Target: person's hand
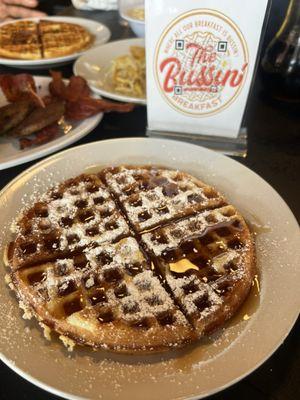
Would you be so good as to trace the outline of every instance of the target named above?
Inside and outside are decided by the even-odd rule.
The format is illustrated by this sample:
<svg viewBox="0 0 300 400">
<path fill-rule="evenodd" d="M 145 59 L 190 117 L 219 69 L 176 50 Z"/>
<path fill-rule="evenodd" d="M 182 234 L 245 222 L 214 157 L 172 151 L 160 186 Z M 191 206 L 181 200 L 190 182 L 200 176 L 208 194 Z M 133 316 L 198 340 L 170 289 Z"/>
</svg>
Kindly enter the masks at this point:
<svg viewBox="0 0 300 400">
<path fill-rule="evenodd" d="M 43 12 L 37 11 L 33 9 L 38 5 L 38 0 L 0 0 L 0 20 L 7 20 L 15 18 L 38 17 L 46 16 Z"/>
</svg>

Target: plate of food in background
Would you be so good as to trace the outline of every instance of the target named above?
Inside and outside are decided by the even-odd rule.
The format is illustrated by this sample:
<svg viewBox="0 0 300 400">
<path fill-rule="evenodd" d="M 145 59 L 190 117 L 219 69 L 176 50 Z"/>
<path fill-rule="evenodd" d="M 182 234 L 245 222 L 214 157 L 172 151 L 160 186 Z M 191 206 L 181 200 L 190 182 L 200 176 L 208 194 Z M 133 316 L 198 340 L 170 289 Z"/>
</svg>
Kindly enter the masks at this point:
<svg viewBox="0 0 300 400">
<path fill-rule="evenodd" d="M 11 21 L 0 24 L 0 64 L 9 65 L 21 68 L 44 68 L 56 65 L 63 64 L 75 59 L 88 49 L 105 43 L 110 39 L 111 32 L 105 25 L 88 19 L 71 17 L 47 17 L 42 19 L 34 18 L 23 19 L 16 21 Z"/>
<path fill-rule="evenodd" d="M 52 71 L 50 77 L 42 77 L 25 74 L 12 75 L 8 74 L 0 75 L 0 170 L 24 163 L 45 156 L 77 141 L 95 128 L 101 120 L 104 112 L 115 111 L 124 112 L 131 111 L 133 106 L 129 104 L 112 103 L 101 99 L 95 95 L 91 96 L 89 87 L 84 78 L 77 76 L 72 76 L 69 81 L 62 79 L 61 73 Z"/>
<path fill-rule="evenodd" d="M 146 104 L 146 68 L 144 40 L 139 38 L 116 41 L 108 43 L 88 51 L 77 60 L 74 65 L 74 74 L 82 76 L 86 79 L 89 85 L 94 92 L 102 96 L 116 100 L 134 103 L 144 105 Z"/>
</svg>

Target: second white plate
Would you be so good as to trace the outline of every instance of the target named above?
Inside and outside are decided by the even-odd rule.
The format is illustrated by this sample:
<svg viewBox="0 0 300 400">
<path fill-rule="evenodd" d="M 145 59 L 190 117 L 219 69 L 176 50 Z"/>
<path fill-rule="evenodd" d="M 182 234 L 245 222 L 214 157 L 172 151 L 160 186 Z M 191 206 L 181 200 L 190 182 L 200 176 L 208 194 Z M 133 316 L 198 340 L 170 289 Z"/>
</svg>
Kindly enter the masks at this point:
<svg viewBox="0 0 300 400">
<path fill-rule="evenodd" d="M 55 139 L 45 144 L 21 150 L 17 139 L 10 137 L 0 137 L 0 170 L 4 169 L 31 161 L 59 150 L 77 141 L 90 132 L 99 124 L 103 117 L 103 113 L 98 114 L 79 122 L 72 123 L 72 128 L 67 134 L 61 134 Z M 39 94 L 44 95 L 48 94 L 48 86 L 51 79 L 50 77 L 45 77 L 35 76 L 34 78 Z M 0 88 L 0 107 L 1 107 L 8 103 L 3 93 Z"/>
<path fill-rule="evenodd" d="M 299 227 L 289 208 L 275 191 L 261 178 L 238 162 L 199 146 L 168 140 L 137 138 L 127 138 L 96 142 L 70 149 L 47 158 L 24 172 L 2 190 L 0 194 L 0 242 L 1 246 L 0 257 L 0 358 L 11 368 L 27 380 L 57 395 L 74 400 L 86 399 L 103 400 L 130 400 L 134 399 L 153 400 L 161 399 L 168 400 L 199 399 L 219 391 L 240 380 L 264 362 L 281 344 L 292 327 L 299 312 L 300 295 L 299 290 L 300 260 Z M 237 315 L 226 324 L 226 329 L 222 329 L 192 346 L 162 354 L 138 356 L 120 355 L 102 351 L 94 352 L 85 348 L 75 348 L 71 355 L 55 338 L 51 343 L 46 341 L 36 323 L 23 320 L 16 300 L 4 283 L 5 269 L 2 262 L 4 244 L 8 243 L 11 237 L 9 230 L 11 223 L 24 204 L 29 203 L 32 195 L 42 194 L 50 187 L 82 172 L 95 172 L 111 164 L 154 164 L 183 170 L 216 187 L 235 205 L 259 233 L 256 240 L 257 263 L 260 276 L 260 297 L 249 296 Z"/>
<path fill-rule="evenodd" d="M 85 78 L 94 92 L 105 97 L 120 101 L 144 105 L 146 104 L 146 99 L 137 97 L 127 96 L 117 93 L 114 90 L 107 81 L 106 76 L 112 61 L 116 58 L 123 55 L 129 54 L 131 46 L 145 46 L 144 39 L 137 38 L 135 39 L 129 39 L 112 42 L 106 44 L 89 50 L 76 61 L 74 65 L 74 74 L 79 75 Z"/>
<path fill-rule="evenodd" d="M 42 19 L 53 21 L 56 21 L 76 24 L 80 25 L 88 30 L 94 37 L 94 41 L 91 48 L 95 47 L 105 43 L 110 39 L 111 33 L 109 29 L 104 25 L 98 22 L 89 19 L 72 17 L 58 17 L 47 17 Z M 24 60 L 4 58 L 0 58 L 0 64 L 11 66 L 18 68 L 35 69 L 46 69 L 51 67 L 65 64 L 75 59 L 85 52 L 85 49 L 84 51 L 71 54 L 66 56 L 46 59 L 34 60 Z M 23 20 L 37 21 L 41 18 L 27 18 Z M 0 26 L 5 24 L 12 23 L 14 22 L 3 22 Z"/>
</svg>

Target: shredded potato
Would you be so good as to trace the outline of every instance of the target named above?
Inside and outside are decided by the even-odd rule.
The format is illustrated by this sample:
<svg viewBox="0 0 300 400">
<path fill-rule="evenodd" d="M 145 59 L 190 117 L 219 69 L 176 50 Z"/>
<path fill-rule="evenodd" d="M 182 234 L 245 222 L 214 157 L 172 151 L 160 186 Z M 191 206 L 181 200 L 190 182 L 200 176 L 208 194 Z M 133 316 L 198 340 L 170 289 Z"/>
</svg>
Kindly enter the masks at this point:
<svg viewBox="0 0 300 400">
<path fill-rule="evenodd" d="M 114 90 L 118 93 L 125 95 L 143 98 L 145 97 L 146 85 L 145 58 L 145 51 L 144 47 L 136 46 L 131 46 L 130 49 L 130 54 L 121 56 L 113 60 L 109 73 L 109 77 L 111 80 Z"/>
</svg>

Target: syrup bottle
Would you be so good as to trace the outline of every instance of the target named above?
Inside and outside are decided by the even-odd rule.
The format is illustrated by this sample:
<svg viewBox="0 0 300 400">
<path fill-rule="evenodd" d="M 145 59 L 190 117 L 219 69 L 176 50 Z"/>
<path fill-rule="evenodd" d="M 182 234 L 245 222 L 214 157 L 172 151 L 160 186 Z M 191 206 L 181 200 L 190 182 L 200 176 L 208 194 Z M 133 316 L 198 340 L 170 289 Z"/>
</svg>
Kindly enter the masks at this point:
<svg viewBox="0 0 300 400">
<path fill-rule="evenodd" d="M 278 32 L 268 46 L 265 54 L 262 60 L 262 69 L 263 83 L 271 97 L 279 100 L 293 102 L 300 102 L 300 0 L 291 0 L 284 20 Z"/>
</svg>

